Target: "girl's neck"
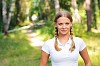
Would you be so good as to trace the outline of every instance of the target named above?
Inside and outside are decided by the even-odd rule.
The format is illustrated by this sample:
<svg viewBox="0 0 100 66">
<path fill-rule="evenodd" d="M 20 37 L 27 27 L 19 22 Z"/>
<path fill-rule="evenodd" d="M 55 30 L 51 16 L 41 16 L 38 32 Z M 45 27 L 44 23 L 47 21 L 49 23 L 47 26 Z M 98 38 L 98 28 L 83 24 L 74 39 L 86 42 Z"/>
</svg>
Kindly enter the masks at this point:
<svg viewBox="0 0 100 66">
<path fill-rule="evenodd" d="M 65 40 L 68 39 L 69 39 L 70 35 L 68 34 L 66 35 L 60 35 L 59 34 L 58 39 L 64 39 L 62 40 L 66 39 Z"/>
<path fill-rule="evenodd" d="M 60 42 L 60 43 L 64 44 L 69 40 L 70 36 L 71 35 L 60 35 L 57 37 Z"/>
</svg>

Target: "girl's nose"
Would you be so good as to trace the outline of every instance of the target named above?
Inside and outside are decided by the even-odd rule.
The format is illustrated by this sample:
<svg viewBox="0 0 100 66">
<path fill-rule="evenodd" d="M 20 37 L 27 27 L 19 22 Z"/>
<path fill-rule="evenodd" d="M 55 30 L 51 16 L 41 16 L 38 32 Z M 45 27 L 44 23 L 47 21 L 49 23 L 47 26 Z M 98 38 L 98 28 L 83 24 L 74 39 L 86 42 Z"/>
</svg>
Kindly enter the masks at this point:
<svg viewBox="0 0 100 66">
<path fill-rule="evenodd" d="M 66 25 L 65 24 L 61 27 L 66 28 Z"/>
</svg>

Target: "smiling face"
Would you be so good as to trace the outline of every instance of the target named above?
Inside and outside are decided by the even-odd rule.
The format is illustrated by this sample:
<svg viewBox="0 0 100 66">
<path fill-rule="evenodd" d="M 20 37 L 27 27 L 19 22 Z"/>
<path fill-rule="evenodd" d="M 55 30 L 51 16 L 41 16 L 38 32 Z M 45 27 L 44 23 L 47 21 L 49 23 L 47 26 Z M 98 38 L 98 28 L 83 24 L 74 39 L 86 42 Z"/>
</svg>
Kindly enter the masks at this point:
<svg viewBox="0 0 100 66">
<path fill-rule="evenodd" d="M 64 35 L 69 34 L 72 24 L 69 18 L 62 16 L 63 17 L 59 17 L 55 23 L 55 27 L 57 27 L 59 35 Z"/>
</svg>

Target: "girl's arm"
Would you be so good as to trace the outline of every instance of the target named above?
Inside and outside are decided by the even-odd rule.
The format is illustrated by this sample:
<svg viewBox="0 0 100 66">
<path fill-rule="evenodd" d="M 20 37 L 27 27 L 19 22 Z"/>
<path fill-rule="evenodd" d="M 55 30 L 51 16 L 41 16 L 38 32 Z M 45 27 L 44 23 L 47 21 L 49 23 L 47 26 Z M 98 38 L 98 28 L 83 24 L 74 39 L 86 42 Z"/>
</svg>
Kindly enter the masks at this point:
<svg viewBox="0 0 100 66">
<path fill-rule="evenodd" d="M 49 58 L 49 54 L 48 54 L 42 50 L 41 51 L 41 55 L 40 62 L 40 66 L 46 66 L 47 62 Z"/>
<path fill-rule="evenodd" d="M 84 48 L 81 52 L 80 50 L 80 54 L 84 61 L 86 66 L 91 66 L 91 63 L 90 58 L 88 52 L 86 48 Z"/>
</svg>

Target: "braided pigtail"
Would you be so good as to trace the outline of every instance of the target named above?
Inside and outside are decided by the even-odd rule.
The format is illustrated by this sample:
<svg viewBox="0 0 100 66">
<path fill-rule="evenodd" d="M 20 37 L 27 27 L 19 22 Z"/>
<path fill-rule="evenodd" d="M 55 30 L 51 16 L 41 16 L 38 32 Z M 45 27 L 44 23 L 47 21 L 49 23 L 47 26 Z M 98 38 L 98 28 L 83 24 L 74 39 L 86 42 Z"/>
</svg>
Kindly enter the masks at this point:
<svg viewBox="0 0 100 66">
<path fill-rule="evenodd" d="M 71 26 L 70 32 L 72 43 L 72 44 L 69 50 L 72 52 L 72 50 L 73 52 L 75 48 L 75 44 L 73 38 L 72 28 Z"/>
<path fill-rule="evenodd" d="M 54 44 L 56 51 L 60 51 L 62 49 L 58 47 L 57 37 L 58 35 L 58 30 L 56 26 L 55 28 L 55 44 Z"/>
</svg>

